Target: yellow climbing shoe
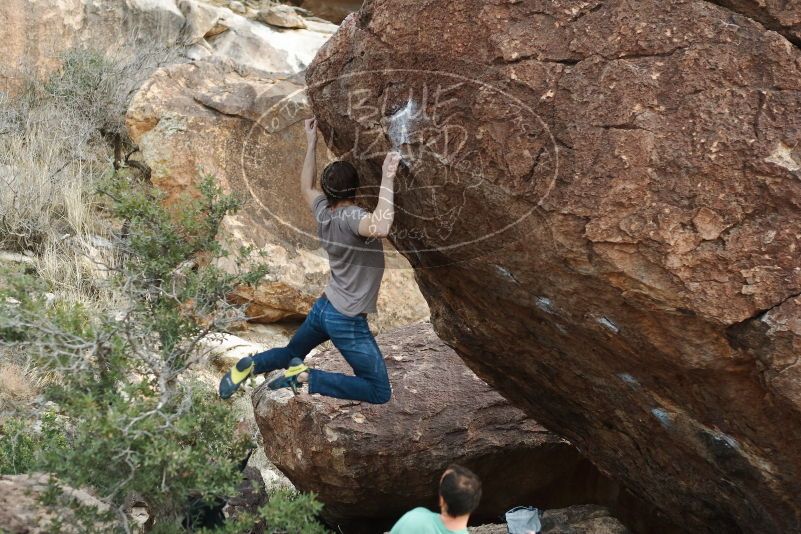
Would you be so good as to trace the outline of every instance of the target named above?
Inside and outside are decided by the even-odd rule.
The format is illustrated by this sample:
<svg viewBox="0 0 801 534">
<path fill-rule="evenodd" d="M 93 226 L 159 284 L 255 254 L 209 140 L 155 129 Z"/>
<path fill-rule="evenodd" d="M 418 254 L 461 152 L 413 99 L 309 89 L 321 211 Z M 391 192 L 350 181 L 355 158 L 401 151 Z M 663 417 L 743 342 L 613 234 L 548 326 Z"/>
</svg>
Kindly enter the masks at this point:
<svg viewBox="0 0 801 534">
<path fill-rule="evenodd" d="M 237 391 L 246 378 L 250 376 L 254 369 L 255 365 L 252 358 L 248 356 L 241 359 L 225 374 L 220 383 L 219 390 L 219 394 L 222 399 L 228 399 Z"/>
<path fill-rule="evenodd" d="M 298 376 L 304 372 L 307 372 L 309 369 L 300 358 L 294 358 L 289 362 L 289 366 L 281 376 L 271 381 L 268 385 L 269 389 L 274 390 L 285 388 L 291 388 L 294 394 L 298 395 L 298 391 L 302 384 L 298 380 Z"/>
</svg>

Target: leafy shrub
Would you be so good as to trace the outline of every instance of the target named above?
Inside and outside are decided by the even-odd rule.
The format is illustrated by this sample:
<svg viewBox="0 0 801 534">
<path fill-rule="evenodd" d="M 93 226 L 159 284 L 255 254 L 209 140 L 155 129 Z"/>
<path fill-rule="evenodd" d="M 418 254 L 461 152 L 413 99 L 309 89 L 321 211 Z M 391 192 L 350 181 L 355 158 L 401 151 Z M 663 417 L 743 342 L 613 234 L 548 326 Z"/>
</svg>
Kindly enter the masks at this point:
<svg viewBox="0 0 801 534">
<path fill-rule="evenodd" d="M 113 512 L 113 517 L 85 508 L 59 493 L 57 485 L 44 498 L 48 505 L 74 508 L 83 531 L 129 531 L 125 498 L 135 495 L 145 501 L 153 523 L 145 526 L 149 532 L 198 531 L 189 524 L 200 507 L 222 503 L 239 482 L 241 462 L 252 443 L 232 432 L 236 423 L 232 411 L 206 387 L 194 381 L 193 367 L 204 362 L 203 338 L 242 318 L 242 311 L 227 304 L 226 297 L 238 284 L 258 282 L 264 271 L 258 268 L 232 275 L 215 268 L 215 260 L 226 254 L 214 239 L 223 217 L 239 208 L 239 201 L 222 193 L 211 176 L 203 179 L 197 195 L 168 207 L 154 188 L 125 179 L 126 169 L 119 169 L 125 143 L 124 114 L 133 91 L 170 54 L 136 47 L 138 53 L 114 58 L 87 50 L 73 49 L 63 56 L 63 68 L 44 81 L 30 80 L 26 91 L 14 98 L 0 94 L 0 248 L 35 253 L 34 266 L 0 272 L 0 357 L 8 359 L 10 373 L 23 368 L 38 392 L 9 410 L 0 403 L 0 474 L 49 472 L 68 485 L 91 487 Z M 269 517 L 268 533 L 323 531 L 314 518 L 321 506 L 309 495 L 278 495 L 258 514 L 243 514 L 207 532 L 245 533 Z M 99 241 L 110 243 L 107 257 L 91 258 L 103 265 L 84 267 L 84 246 Z"/>
<path fill-rule="evenodd" d="M 115 178 L 101 186 L 115 216 L 124 222 L 116 240 L 121 259 L 109 281 L 122 296 L 123 311 L 100 312 L 77 303 L 45 300 L 46 283 L 30 275 L 20 274 L 10 278 L 0 295 L 0 342 L 29 356 L 38 371 L 59 375 L 45 390 L 46 398 L 57 407 L 57 415 L 40 431 L 31 431 L 20 419 L 5 422 L 0 440 L 0 468 L 3 472 L 46 471 L 73 486 L 90 486 L 117 511 L 120 529 L 127 520 L 123 512 L 127 494 L 142 495 L 154 520 L 152 532 L 183 532 L 196 504 L 217 504 L 233 493 L 240 478 L 240 464 L 251 444 L 248 437 L 236 437 L 234 413 L 209 388 L 193 382 L 191 369 L 207 356 L 200 340 L 211 333 L 224 330 L 233 316 L 225 298 L 238 284 L 255 282 L 265 274 L 261 269 L 231 275 L 216 268 L 214 260 L 226 254 L 214 240 L 223 217 L 240 207 L 236 199 L 223 194 L 211 177 L 203 178 L 198 198 L 188 198 L 168 208 L 157 190 Z M 247 532 L 261 519 L 267 517 L 269 532 L 323 532 L 315 517 L 320 508 L 312 497 L 277 495 L 259 516 L 244 516 L 221 528 L 220 532 Z"/>
<path fill-rule="evenodd" d="M 318 523 L 316 518 L 322 509 L 322 505 L 314 499 L 314 495 L 304 494 L 284 489 L 275 492 L 270 496 L 270 500 L 261 510 L 261 515 L 272 531 L 299 534 L 323 534 L 328 531 Z"/>
<path fill-rule="evenodd" d="M 62 427 L 57 421 L 57 416 L 52 412 L 45 412 L 37 423 L 38 429 L 31 428 L 31 421 L 18 417 L 9 418 L 0 424 L 0 474 L 22 474 L 31 472 L 43 464 L 43 454 L 63 453 L 66 449 L 67 443 Z"/>
<path fill-rule="evenodd" d="M 40 444 L 33 433 L 28 431 L 28 424 L 23 419 L 8 419 L 0 425 L 0 474 L 10 474 L 15 475 L 32 471 L 36 464 L 34 457 L 35 452 Z"/>
</svg>

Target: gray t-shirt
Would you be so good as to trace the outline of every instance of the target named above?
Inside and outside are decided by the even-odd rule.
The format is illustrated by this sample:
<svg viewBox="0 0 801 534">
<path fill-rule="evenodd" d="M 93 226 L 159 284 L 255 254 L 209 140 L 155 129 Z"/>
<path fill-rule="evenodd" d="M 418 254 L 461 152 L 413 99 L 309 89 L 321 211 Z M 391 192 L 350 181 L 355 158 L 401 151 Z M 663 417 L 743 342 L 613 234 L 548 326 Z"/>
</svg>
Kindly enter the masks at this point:
<svg viewBox="0 0 801 534">
<path fill-rule="evenodd" d="M 325 290 L 326 296 L 336 310 L 345 315 L 353 317 L 361 313 L 375 312 L 378 294 L 384 270 L 384 260 L 383 247 L 380 239 L 363 237 L 358 234 L 359 223 L 363 217 L 369 215 L 367 211 L 355 205 L 351 205 L 331 210 L 325 195 L 321 194 L 314 200 L 313 209 L 318 225 L 318 234 L 323 248 L 328 253 L 331 275 Z"/>
</svg>

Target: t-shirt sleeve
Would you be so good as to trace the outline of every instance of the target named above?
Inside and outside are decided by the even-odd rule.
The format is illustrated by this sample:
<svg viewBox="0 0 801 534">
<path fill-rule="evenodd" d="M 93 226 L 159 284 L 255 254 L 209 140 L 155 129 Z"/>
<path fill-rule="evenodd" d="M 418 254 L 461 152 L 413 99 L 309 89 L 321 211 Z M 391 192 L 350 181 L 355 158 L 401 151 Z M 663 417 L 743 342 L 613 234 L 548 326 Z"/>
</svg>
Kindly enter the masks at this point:
<svg viewBox="0 0 801 534">
<path fill-rule="evenodd" d="M 432 513 L 426 509 L 422 508 L 417 508 L 408 512 L 398 520 L 390 532 L 390 534 L 437 534 L 438 530 L 432 523 L 431 519 Z"/>
<path fill-rule="evenodd" d="M 406 527 L 408 512 L 407 512 L 395 523 L 390 532 L 390 534 L 403 534 L 407 531 L 405 529 Z"/>
<path fill-rule="evenodd" d="M 370 215 L 367 211 L 360 207 L 358 207 L 346 216 L 346 222 L 348 227 L 355 235 L 359 236 L 359 226 L 361 221 L 364 217 Z"/>
<path fill-rule="evenodd" d="M 312 204 L 312 208 L 315 218 L 319 222 L 321 222 L 321 216 L 324 210 L 328 207 L 328 203 L 325 194 L 320 193 L 314 200 Z"/>
</svg>

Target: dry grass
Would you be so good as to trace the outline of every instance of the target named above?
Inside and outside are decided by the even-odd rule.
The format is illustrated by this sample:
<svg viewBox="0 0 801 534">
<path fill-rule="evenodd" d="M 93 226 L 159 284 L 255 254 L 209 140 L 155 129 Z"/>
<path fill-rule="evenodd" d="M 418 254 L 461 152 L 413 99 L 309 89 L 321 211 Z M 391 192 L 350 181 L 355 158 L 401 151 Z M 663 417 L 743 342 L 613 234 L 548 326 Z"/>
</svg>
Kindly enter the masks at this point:
<svg viewBox="0 0 801 534">
<path fill-rule="evenodd" d="M 108 160 L 108 153 L 93 137 L 91 126 L 69 110 L 57 107 L 45 102 L 40 107 L 24 109 L 16 116 L 6 112 L 5 135 L 0 136 L 0 248 L 15 251 L 32 250 L 38 252 L 44 244 L 66 234 L 81 235 L 95 230 L 91 221 L 87 195 L 101 176 Z M 27 103 L 6 100 L 0 102 L 0 107 L 23 106 Z"/>
<path fill-rule="evenodd" d="M 30 101 L 0 102 L 0 106 L 22 106 L 21 116 L 6 126 L 9 132 L 0 137 L 0 249 L 15 252 L 29 251 L 35 254 L 34 265 L 42 278 L 51 286 L 54 293 L 63 293 L 68 300 L 87 301 L 89 296 L 97 295 L 97 270 L 86 257 L 94 251 L 88 244 L 108 233 L 107 226 L 93 206 L 94 191 L 98 183 L 110 169 L 110 150 L 96 134 L 92 125 L 71 111 L 55 105 L 42 96 L 43 100 L 34 106 Z"/>
<path fill-rule="evenodd" d="M 35 377 L 34 373 L 26 366 L 20 365 L 13 363 L 0 364 L 0 413 L 17 411 L 33 402 L 35 398 L 39 395 L 42 384 L 42 380 Z"/>
<path fill-rule="evenodd" d="M 27 79 L 24 91 L 12 98 L 0 91 L 0 252 L 34 254 L 34 267 L 58 298 L 104 305 L 115 297 L 105 289 L 108 272 L 117 263 L 114 252 L 106 240 L 110 224 L 96 204 L 98 185 L 114 171 L 115 148 L 125 147 L 124 115 L 132 93 L 156 67 L 172 59 L 175 52 L 143 46 L 118 57 L 104 56 L 92 51 L 76 49 L 65 54 L 63 69 L 46 80 Z"/>
<path fill-rule="evenodd" d="M 58 242 L 49 242 L 43 249 L 36 260 L 37 275 L 45 281 L 59 300 L 71 303 L 81 303 L 88 306 L 110 308 L 120 305 L 120 295 L 113 291 L 108 282 L 119 262 L 119 253 L 110 242 L 97 235 L 76 235 Z"/>
</svg>

